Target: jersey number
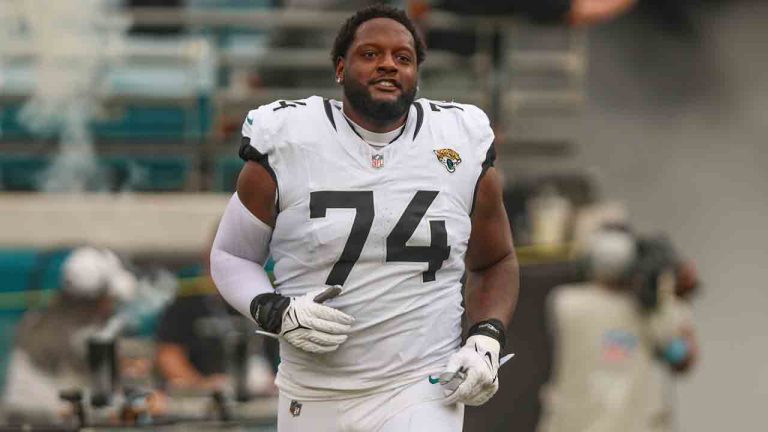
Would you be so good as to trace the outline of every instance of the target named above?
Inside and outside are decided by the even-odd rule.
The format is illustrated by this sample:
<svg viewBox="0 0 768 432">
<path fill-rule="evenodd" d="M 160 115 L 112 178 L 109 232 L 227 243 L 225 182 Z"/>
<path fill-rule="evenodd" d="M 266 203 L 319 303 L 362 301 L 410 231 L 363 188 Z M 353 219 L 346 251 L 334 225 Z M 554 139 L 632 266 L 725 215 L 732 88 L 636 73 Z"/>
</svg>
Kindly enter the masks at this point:
<svg viewBox="0 0 768 432">
<path fill-rule="evenodd" d="M 447 243 L 447 233 L 444 220 L 429 221 L 431 241 L 429 246 L 410 246 L 406 245 L 437 195 L 438 191 L 418 191 L 408 205 L 386 240 L 386 262 L 426 262 L 429 268 L 423 273 L 423 282 L 435 281 L 436 271 L 440 269 L 445 259 L 449 258 L 450 248 Z M 374 200 L 372 191 L 319 191 L 310 193 L 310 218 L 321 218 L 326 216 L 327 208 L 354 208 L 356 212 L 351 231 L 340 257 L 333 267 L 326 281 L 326 285 L 343 285 L 356 262 L 359 258 L 372 226 L 374 217 Z"/>
</svg>

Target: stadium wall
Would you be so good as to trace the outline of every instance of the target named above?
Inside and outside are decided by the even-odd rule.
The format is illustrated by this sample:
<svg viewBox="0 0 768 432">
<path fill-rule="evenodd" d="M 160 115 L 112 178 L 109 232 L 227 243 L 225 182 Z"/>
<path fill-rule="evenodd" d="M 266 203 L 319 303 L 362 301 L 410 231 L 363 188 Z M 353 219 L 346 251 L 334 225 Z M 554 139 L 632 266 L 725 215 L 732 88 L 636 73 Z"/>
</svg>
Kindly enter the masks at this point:
<svg viewBox="0 0 768 432">
<path fill-rule="evenodd" d="M 39 248 L 44 249 L 57 246 L 71 246 L 85 243 L 112 248 L 120 252 L 133 254 L 162 253 L 196 254 L 208 247 L 212 232 L 229 198 L 229 194 L 90 194 L 68 195 L 30 194 L 4 194 L 0 196 L 0 248 Z"/>
</svg>

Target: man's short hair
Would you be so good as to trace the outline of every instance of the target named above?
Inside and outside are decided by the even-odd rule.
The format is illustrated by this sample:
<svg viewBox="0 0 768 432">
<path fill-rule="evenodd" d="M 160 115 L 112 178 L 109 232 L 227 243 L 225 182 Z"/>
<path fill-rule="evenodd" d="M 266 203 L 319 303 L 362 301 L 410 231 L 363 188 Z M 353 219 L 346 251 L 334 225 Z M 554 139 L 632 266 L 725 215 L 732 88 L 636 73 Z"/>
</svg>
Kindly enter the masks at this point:
<svg viewBox="0 0 768 432">
<path fill-rule="evenodd" d="M 403 25 L 412 35 L 416 49 L 417 65 L 420 65 L 426 59 L 426 48 L 413 23 L 403 10 L 389 6 L 378 4 L 362 9 L 353 14 L 341 27 L 335 39 L 331 53 L 331 59 L 335 68 L 339 59 L 345 57 L 348 50 L 354 40 L 355 34 L 359 26 L 365 22 L 377 18 L 389 18 Z"/>
</svg>

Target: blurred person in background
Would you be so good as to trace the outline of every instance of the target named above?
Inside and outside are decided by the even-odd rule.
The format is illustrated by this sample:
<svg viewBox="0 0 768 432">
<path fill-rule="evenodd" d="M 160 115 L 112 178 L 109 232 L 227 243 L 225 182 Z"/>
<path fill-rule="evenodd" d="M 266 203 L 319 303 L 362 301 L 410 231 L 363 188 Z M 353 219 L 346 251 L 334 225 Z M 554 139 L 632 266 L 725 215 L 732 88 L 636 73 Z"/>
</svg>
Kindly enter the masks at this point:
<svg viewBox="0 0 768 432">
<path fill-rule="evenodd" d="M 156 344 L 155 363 L 164 389 L 168 391 L 206 391 L 229 390 L 234 384 L 229 376 L 237 354 L 235 345 L 244 332 L 251 333 L 237 324 L 243 318 L 221 298 L 210 275 L 210 247 L 202 255 L 202 266 L 199 276 L 181 281 L 177 296 L 162 313 L 156 329 Z M 273 393 L 273 372 L 262 356 L 250 356 L 251 352 L 245 352 L 247 373 L 247 389 L 253 393 Z M 273 346 L 275 341 L 269 341 Z"/>
<path fill-rule="evenodd" d="M 221 389 L 228 385 L 226 357 L 227 350 L 226 338 L 234 331 L 226 305 L 218 295 L 210 279 L 202 277 L 183 283 L 177 297 L 163 312 L 156 330 L 156 365 L 164 387 L 168 390 L 212 390 Z"/>
<path fill-rule="evenodd" d="M 638 0 L 475 0 L 471 1 L 459 0 L 411 0 L 409 4 L 409 11 L 425 36 L 426 42 L 430 49 L 446 51 L 465 56 L 474 56 L 479 49 L 488 49 L 490 65 L 494 72 L 488 84 L 493 88 L 487 111 L 492 120 L 503 115 L 503 99 L 500 94 L 505 91 L 508 83 L 509 70 L 506 51 L 510 50 L 514 43 L 514 37 L 509 37 L 509 32 L 521 27 L 517 21 L 525 20 L 552 26 L 587 26 L 610 20 L 621 15 L 632 8 Z M 457 25 L 449 27 L 441 26 L 430 26 L 430 16 L 432 9 L 447 12 L 459 18 Z M 499 137 L 503 142 L 504 138 L 501 130 L 497 130 Z M 471 20 L 473 16 L 484 20 Z M 472 27 L 467 27 L 465 23 L 470 23 Z"/>
<path fill-rule="evenodd" d="M 87 358 L 87 340 L 101 331 L 115 314 L 117 305 L 132 298 L 136 289 L 136 279 L 123 265 L 118 257 L 110 250 L 88 247 L 74 249 L 64 262 L 62 273 L 62 288 L 53 298 L 48 308 L 28 312 L 22 319 L 17 332 L 15 347 L 12 352 L 7 373 L 7 383 L 3 397 L 7 422 L 12 423 L 58 423 L 68 413 L 68 404 L 60 400 L 59 394 L 61 390 L 86 389 L 90 384 L 89 368 Z"/>
<path fill-rule="evenodd" d="M 572 25 L 589 25 L 609 20 L 618 16 L 632 8 L 639 0 L 477 0 L 469 2 L 462 0 L 412 0 L 408 3 L 412 11 L 418 14 L 425 13 L 432 7 L 460 14 L 470 14 L 490 16 L 507 15 L 512 15 L 530 19 L 537 22 L 550 23 L 562 23 Z"/>
<path fill-rule="evenodd" d="M 672 430 L 672 414 L 666 389 L 669 371 L 680 373 L 690 370 L 697 359 L 698 351 L 688 298 L 697 284 L 696 275 L 691 263 L 682 262 L 675 255 L 668 242 L 655 239 L 637 239 L 625 230 L 618 228 L 603 228 L 596 233 L 590 242 L 587 251 L 592 277 L 588 283 L 558 287 L 549 298 L 548 322 L 553 340 L 554 359 L 551 380 L 542 393 L 543 411 L 539 432 L 660 432 Z"/>
<path fill-rule="evenodd" d="M 485 113 L 473 105 L 416 99 L 419 67 L 426 57 L 425 46 L 404 11 L 385 6 L 375 6 L 358 11 L 341 26 L 331 53 L 336 80 L 343 90 L 342 102 L 314 96 L 301 100 L 280 100 L 249 112 L 243 124 L 240 156 L 247 161 L 239 176 L 237 188 L 222 217 L 211 255 L 211 271 L 222 297 L 280 343 L 278 426 L 279 431 L 424 431 L 457 432 L 463 429 L 464 405 L 483 405 L 499 390 L 497 373 L 518 291 L 518 267 L 509 225 L 501 197 L 501 177 L 494 167 L 494 136 Z M 274 260 L 275 288 L 262 267 L 270 254 Z M 467 339 L 462 341 L 462 321 L 465 311 L 470 325 Z M 464 309 L 462 302 L 462 277 L 468 274 Z"/>
</svg>

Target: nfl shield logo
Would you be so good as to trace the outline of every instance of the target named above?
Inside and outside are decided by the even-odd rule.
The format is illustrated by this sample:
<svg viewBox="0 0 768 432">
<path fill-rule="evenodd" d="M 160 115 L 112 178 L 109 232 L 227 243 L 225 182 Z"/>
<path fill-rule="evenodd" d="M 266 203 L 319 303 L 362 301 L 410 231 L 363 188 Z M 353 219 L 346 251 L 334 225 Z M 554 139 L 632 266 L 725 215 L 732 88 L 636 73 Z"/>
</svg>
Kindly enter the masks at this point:
<svg viewBox="0 0 768 432">
<path fill-rule="evenodd" d="M 295 417 L 299 416 L 301 412 L 302 406 L 302 404 L 295 400 L 292 400 L 290 406 L 289 410 L 292 416 Z"/>
<path fill-rule="evenodd" d="M 383 155 L 380 154 L 376 154 L 372 156 L 371 166 L 374 168 L 379 168 L 383 167 L 384 163 Z"/>
<path fill-rule="evenodd" d="M 624 330 L 614 330 L 607 331 L 604 335 L 601 349 L 603 360 L 608 363 L 622 363 L 630 359 L 638 344 L 638 337 Z"/>
</svg>

